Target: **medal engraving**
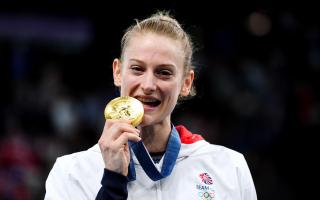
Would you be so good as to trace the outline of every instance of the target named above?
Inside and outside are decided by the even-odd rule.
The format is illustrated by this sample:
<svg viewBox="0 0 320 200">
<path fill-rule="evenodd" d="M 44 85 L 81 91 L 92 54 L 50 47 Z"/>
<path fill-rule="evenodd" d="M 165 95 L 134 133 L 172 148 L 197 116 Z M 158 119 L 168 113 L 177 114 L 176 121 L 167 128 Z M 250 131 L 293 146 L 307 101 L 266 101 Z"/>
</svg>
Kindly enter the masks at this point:
<svg viewBox="0 0 320 200">
<path fill-rule="evenodd" d="M 108 103 L 104 111 L 105 119 L 120 119 L 129 120 L 133 126 L 136 126 L 141 123 L 143 117 L 144 111 L 142 103 L 138 100 L 132 97 L 126 96 L 122 96 L 124 97 L 119 97 L 114 99 Z"/>
</svg>

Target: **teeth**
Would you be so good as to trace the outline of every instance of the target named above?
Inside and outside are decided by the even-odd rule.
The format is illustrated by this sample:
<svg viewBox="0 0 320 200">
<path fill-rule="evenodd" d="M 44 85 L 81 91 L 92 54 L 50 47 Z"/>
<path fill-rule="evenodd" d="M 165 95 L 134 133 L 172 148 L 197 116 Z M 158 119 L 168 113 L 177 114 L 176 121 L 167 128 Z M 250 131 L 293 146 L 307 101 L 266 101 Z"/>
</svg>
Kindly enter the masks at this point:
<svg viewBox="0 0 320 200">
<path fill-rule="evenodd" d="M 149 99 L 145 98 L 139 98 L 140 101 L 148 103 L 156 102 L 159 100 L 155 99 L 151 99 L 147 98 Z"/>
</svg>

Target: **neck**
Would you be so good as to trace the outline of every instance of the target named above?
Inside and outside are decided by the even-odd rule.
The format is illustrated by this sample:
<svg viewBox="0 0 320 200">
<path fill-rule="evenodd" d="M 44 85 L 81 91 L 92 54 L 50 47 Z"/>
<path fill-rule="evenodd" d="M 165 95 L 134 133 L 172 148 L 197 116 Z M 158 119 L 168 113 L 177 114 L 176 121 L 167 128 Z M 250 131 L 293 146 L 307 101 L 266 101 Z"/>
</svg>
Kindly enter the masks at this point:
<svg viewBox="0 0 320 200">
<path fill-rule="evenodd" d="M 141 132 L 140 135 L 144 143 L 144 144 L 149 152 L 164 152 L 166 149 L 167 144 L 170 136 L 171 130 L 171 124 L 169 119 L 169 122 L 163 122 L 158 124 L 147 126 L 142 127 L 140 128 Z"/>
</svg>

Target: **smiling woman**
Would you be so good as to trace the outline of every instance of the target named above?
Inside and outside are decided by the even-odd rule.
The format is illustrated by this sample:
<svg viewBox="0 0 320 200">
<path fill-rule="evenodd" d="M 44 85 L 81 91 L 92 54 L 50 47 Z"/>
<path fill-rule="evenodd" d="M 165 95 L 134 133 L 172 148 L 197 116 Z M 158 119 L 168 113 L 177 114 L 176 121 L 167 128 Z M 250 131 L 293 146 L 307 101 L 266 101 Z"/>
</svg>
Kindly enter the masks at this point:
<svg viewBox="0 0 320 200">
<path fill-rule="evenodd" d="M 144 104 L 145 116 L 141 126 L 147 126 L 151 124 L 158 126 L 165 126 L 167 130 L 171 129 L 170 114 L 173 110 L 177 102 L 179 96 L 187 96 L 191 87 L 194 76 L 194 72 L 190 69 L 186 74 L 184 71 L 184 62 L 182 54 L 182 46 L 180 41 L 161 35 L 154 33 L 136 33 L 133 38 L 129 40 L 121 60 L 115 59 L 113 64 L 115 85 L 121 87 L 121 96 L 132 96 L 138 99 Z M 168 137 L 163 139 L 168 139 L 169 133 L 155 135 L 155 136 Z"/>
<path fill-rule="evenodd" d="M 120 95 L 133 97 L 141 102 L 143 106 L 144 113 L 141 123 L 134 128 L 129 120 L 107 119 L 102 133 L 97 145 L 87 150 L 58 158 L 49 175 L 46 184 L 46 199 L 142 199 L 156 198 L 161 199 L 229 199 L 256 200 L 256 193 L 252 178 L 248 167 L 243 155 L 225 147 L 209 144 L 199 135 L 193 134 L 183 126 L 174 126 L 171 121 L 171 115 L 179 99 L 194 95 L 193 81 L 195 76 L 192 64 L 192 43 L 189 36 L 175 19 L 165 13 L 160 12 L 130 27 L 122 38 L 121 49 L 121 57 L 113 60 L 113 72 L 114 84 L 120 88 Z"/>
</svg>

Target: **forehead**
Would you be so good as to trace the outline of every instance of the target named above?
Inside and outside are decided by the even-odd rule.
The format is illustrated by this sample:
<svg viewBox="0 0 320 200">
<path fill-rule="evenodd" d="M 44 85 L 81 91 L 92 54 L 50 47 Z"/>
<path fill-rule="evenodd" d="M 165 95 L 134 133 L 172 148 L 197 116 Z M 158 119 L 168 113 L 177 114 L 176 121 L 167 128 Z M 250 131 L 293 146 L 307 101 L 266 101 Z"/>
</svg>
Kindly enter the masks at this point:
<svg viewBox="0 0 320 200">
<path fill-rule="evenodd" d="M 184 54 L 181 42 L 180 42 L 169 37 L 153 33 L 139 33 L 141 34 L 136 34 L 131 37 L 124 51 L 124 60 L 135 59 L 144 61 L 163 62 L 169 62 L 178 66 L 182 66 L 184 59 Z"/>
</svg>

